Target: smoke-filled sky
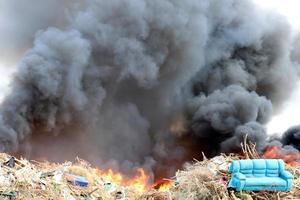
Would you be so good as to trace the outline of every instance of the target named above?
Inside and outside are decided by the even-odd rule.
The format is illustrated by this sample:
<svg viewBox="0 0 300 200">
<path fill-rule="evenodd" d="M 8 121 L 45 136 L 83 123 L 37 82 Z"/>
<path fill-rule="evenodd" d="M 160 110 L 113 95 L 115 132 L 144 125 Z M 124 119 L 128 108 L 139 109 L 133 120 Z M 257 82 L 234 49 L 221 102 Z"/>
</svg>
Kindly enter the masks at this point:
<svg viewBox="0 0 300 200">
<path fill-rule="evenodd" d="M 289 127 L 297 125 L 300 123 L 299 116 L 300 106 L 300 84 L 298 82 L 297 87 L 290 98 L 285 102 L 281 111 L 275 115 L 267 125 L 268 133 L 271 134 L 278 133 L 280 134 L 287 130 Z M 299 11 L 300 5 L 300 1 L 296 0 L 254 0 L 258 5 L 270 9 L 275 10 L 285 16 L 286 16 L 293 29 L 296 35 L 300 28 L 300 22 L 299 18 L 300 16 Z"/>
<path fill-rule="evenodd" d="M 299 116 L 295 110 L 300 110 L 300 84 L 298 84 L 296 89 L 291 97 L 285 102 L 283 107 L 281 111 L 274 116 L 267 126 L 267 130 L 269 134 L 278 133 L 282 133 L 290 127 L 299 124 Z M 255 3 L 260 6 L 265 8 L 274 10 L 279 13 L 287 17 L 288 20 L 295 32 L 300 28 L 299 12 L 300 2 L 297 0 L 254 0 Z M 0 49 L 0 101 L 9 90 L 8 84 L 11 79 L 12 74 L 15 70 L 15 66 L 17 63 L 17 59 L 20 55 L 13 59 L 6 59 L 7 54 L 6 53 L 7 49 L 1 48 Z M 4 6 L 6 1 L 0 1 L 0 27 L 1 33 L 10 33 L 13 29 L 14 24 L 23 19 L 21 17 L 16 19 L 8 17 L 7 13 L 12 12 L 9 8 Z M 23 33 L 19 33 L 19 37 L 29 37 Z M 36 14 L 36 20 L 40 20 L 39 14 Z M 33 38 L 34 32 L 27 33 Z M 28 14 L 32 13 L 31 11 L 27 10 Z M 16 40 L 13 38 L 7 41 Z M 43 10 L 39 11 L 42 12 Z"/>
<path fill-rule="evenodd" d="M 256 4 L 263 7 L 274 10 L 274 11 L 278 12 L 287 17 L 288 20 L 295 29 L 299 29 L 300 28 L 299 13 L 300 2 L 297 0 L 254 0 Z"/>
<path fill-rule="evenodd" d="M 209 0 L 205 1 L 187 0 L 117 0 L 105 1 L 101 0 L 77 1 L 3 0 L 0 5 L 0 56 L 3 74 L 2 89 L 10 81 L 10 89 L 2 90 L 3 100 L 0 106 L 0 150 L 17 153 L 33 158 L 45 157 L 52 160 L 70 159 L 75 156 L 79 156 L 99 164 L 112 166 L 127 171 L 138 165 L 162 173 L 166 167 L 171 173 L 170 164 L 175 168 L 184 161 L 201 155 L 201 150 L 212 156 L 222 152 L 240 151 L 240 144 L 247 134 L 249 140 L 256 143 L 259 151 L 263 150 L 268 144 L 266 128 L 272 129 L 272 116 L 287 110 L 286 103 L 293 95 L 299 79 L 299 58 L 300 52 L 294 12 L 286 7 L 294 8 L 297 1 L 275 1 L 267 7 L 269 1 L 260 1 L 259 6 L 250 0 Z M 282 145 L 293 145 L 287 136 Z M 289 15 L 283 16 L 288 9 Z M 275 13 L 274 7 L 279 8 Z"/>
</svg>

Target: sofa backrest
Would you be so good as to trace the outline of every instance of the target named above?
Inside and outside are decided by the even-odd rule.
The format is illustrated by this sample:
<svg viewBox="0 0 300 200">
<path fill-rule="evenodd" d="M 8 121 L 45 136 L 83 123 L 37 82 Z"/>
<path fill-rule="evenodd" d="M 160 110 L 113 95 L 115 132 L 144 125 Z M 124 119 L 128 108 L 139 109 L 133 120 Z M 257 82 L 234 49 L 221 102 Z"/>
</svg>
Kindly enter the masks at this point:
<svg viewBox="0 0 300 200">
<path fill-rule="evenodd" d="M 239 172 L 243 174 L 247 177 L 262 177 L 266 176 L 271 177 L 275 177 L 279 176 L 280 172 L 284 171 L 284 163 L 282 160 L 272 159 L 255 159 L 251 160 L 249 159 L 247 160 L 236 160 L 231 162 L 229 170 L 230 172 L 235 173 Z"/>
</svg>

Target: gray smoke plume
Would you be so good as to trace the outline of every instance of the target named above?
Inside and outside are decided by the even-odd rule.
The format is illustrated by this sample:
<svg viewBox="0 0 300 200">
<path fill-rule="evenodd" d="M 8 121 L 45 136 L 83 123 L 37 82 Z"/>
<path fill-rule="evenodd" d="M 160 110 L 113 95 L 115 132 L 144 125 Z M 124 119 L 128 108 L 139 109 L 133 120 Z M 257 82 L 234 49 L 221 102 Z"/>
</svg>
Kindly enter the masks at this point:
<svg viewBox="0 0 300 200">
<path fill-rule="evenodd" d="M 18 70 L 12 82 L 11 92 L 4 100 L 1 106 L 0 131 L 0 143 L 1 151 L 17 151 L 30 157 L 46 157 L 50 159 L 69 159 L 77 155 L 94 162 L 119 167 L 123 170 L 129 170 L 137 166 L 155 168 L 163 169 L 171 164 L 175 166 L 192 156 L 197 157 L 203 148 L 202 141 L 213 141 L 203 149 L 213 153 L 237 151 L 246 134 L 250 141 L 256 142 L 259 149 L 264 149 L 266 136 L 264 125 L 270 118 L 273 110 L 279 109 L 282 102 L 290 93 L 298 78 L 298 63 L 290 60 L 291 40 L 289 26 L 284 18 L 276 14 L 257 8 L 251 1 L 229 0 L 186 1 L 178 0 L 90 0 L 73 6 L 59 4 L 59 8 L 65 7 L 68 18 L 63 14 L 65 22 L 58 25 L 54 23 L 29 21 L 31 31 L 51 25 L 53 26 L 37 32 L 32 46 L 18 64 Z M 15 4 L 20 9 L 27 9 L 29 16 L 30 11 L 26 4 Z M 35 19 L 34 13 L 29 19 Z M 14 17 L 20 17 L 11 12 Z"/>
<path fill-rule="evenodd" d="M 193 131 L 197 137 L 212 137 L 211 130 L 216 131 L 221 138 L 226 141 L 221 143 L 221 152 L 231 152 L 235 149 L 240 146 L 244 139 L 244 136 L 248 135 L 250 140 L 257 143 L 259 148 L 261 146 L 260 142 L 265 142 L 266 136 L 265 130 L 260 124 L 267 122 L 272 112 L 272 103 L 264 97 L 260 97 L 254 92 L 249 92 L 240 86 L 236 85 L 231 85 L 222 90 L 216 90 L 211 94 L 207 96 L 201 94 L 198 98 L 194 98 L 190 109 L 192 112 L 191 126 Z M 217 137 L 215 134 L 212 139 Z M 228 137 L 229 139 L 223 139 Z"/>
<path fill-rule="evenodd" d="M 1 52 L 0 56 L 1 60 L 5 60 L 7 62 L 13 62 L 13 60 L 21 56 L 26 50 L 32 46 L 33 41 L 35 37 L 35 33 L 40 30 L 45 29 L 50 26 L 63 27 L 67 22 L 68 15 L 67 8 L 72 6 L 71 5 L 69 0 L 47 0 L 43 1 L 35 0 L 24 0 L 20 1 L 16 0 L 2 0 L 0 3 L 0 48 Z"/>
<path fill-rule="evenodd" d="M 288 129 L 288 130 L 284 132 L 282 136 L 279 137 L 278 135 L 273 136 L 270 140 L 271 142 L 267 145 L 270 146 L 277 146 L 281 147 L 281 149 L 285 151 L 281 153 L 290 153 L 299 152 L 300 148 L 300 126 L 295 126 Z"/>
<path fill-rule="evenodd" d="M 292 127 L 286 131 L 283 135 L 282 140 L 281 140 L 283 145 L 288 145 L 294 147 L 296 149 L 300 150 L 300 142 L 299 144 L 300 136 L 300 127 L 298 126 L 294 126 L 296 127 Z"/>
</svg>

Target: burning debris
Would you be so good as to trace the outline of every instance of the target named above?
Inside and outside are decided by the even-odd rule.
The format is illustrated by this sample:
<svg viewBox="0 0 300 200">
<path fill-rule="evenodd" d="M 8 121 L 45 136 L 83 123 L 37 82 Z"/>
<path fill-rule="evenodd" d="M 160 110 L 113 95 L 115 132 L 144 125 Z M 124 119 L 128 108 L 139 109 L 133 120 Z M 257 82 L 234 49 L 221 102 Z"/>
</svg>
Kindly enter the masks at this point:
<svg viewBox="0 0 300 200">
<path fill-rule="evenodd" d="M 203 159 L 200 152 L 204 152 L 209 158 L 224 153 L 238 153 L 244 150 L 240 145 L 247 134 L 247 140 L 256 144 L 256 150 L 260 153 L 270 146 L 264 126 L 272 116 L 273 110 L 277 111 L 293 89 L 298 78 L 299 71 L 298 48 L 291 48 L 294 42 L 288 22 L 280 15 L 257 7 L 249 0 L 223 0 L 193 1 L 171 0 L 99 0 L 79 1 L 63 0 L 63 7 L 60 1 L 54 1 L 49 8 L 59 7 L 61 13 L 49 12 L 39 13 L 48 15 L 42 27 L 30 22 L 26 32 L 36 33 L 33 43 L 18 63 L 18 68 L 11 83 L 10 93 L 4 98 L 0 108 L 0 151 L 23 156 L 29 159 L 45 158 L 50 161 L 72 160 L 76 156 L 84 158 L 93 164 L 110 170 L 90 172 L 75 166 L 59 166 L 59 173 L 55 167 L 44 165 L 50 171 L 45 171 L 41 180 L 50 178 L 54 183 L 44 189 L 50 192 L 63 179 L 68 179 L 67 183 L 63 182 L 62 188 L 69 191 L 68 195 L 80 196 L 82 193 L 72 189 L 70 184 L 87 186 L 87 190 L 83 195 L 94 195 L 103 190 L 116 193 L 117 198 L 129 198 L 130 192 L 125 192 L 117 186 L 131 186 L 139 193 L 144 193 L 155 179 L 173 176 L 184 163 L 192 158 Z M 211 171 L 207 165 L 215 165 L 213 161 L 205 160 L 177 174 L 179 181 L 178 191 L 167 181 L 155 183 L 161 195 L 166 196 L 169 192 L 179 198 L 193 198 L 203 193 L 208 199 L 212 195 L 231 196 L 223 187 L 227 177 Z M 292 146 L 295 151 L 299 151 L 298 130 L 290 132 L 277 141 L 283 146 Z M 287 161 L 298 162 L 298 152 L 295 156 L 287 152 L 282 155 L 279 149 L 280 157 Z M 3 5 L 27 8 L 33 2 L 18 4 L 11 0 L 6 0 Z M 14 170 L 17 160 L 11 159 L 4 165 Z M 52 13 L 63 18 L 64 23 L 54 23 Z M 268 157 L 274 147 L 269 147 L 265 153 Z M 100 177 L 105 177 L 100 188 L 98 181 Z M 95 190 L 89 188 L 95 184 L 101 189 Z M 226 166 L 222 159 L 222 165 L 218 166 L 224 170 Z M 33 170 L 27 173 L 37 174 L 39 170 Z M 62 195 L 59 188 L 54 195 Z M 66 176 L 66 169 L 71 170 L 70 175 Z M 130 179 L 125 178 L 122 174 L 129 174 Z M 45 0 L 45 6 L 49 5 L 50 0 Z M 35 180 L 28 185 L 36 186 Z M 19 182 L 12 191 L 20 187 Z M 253 156 L 254 151 L 245 157 Z"/>
<path fill-rule="evenodd" d="M 128 199 L 136 199 L 144 193 L 151 189 L 151 186 L 147 182 L 151 180 L 143 169 L 138 169 L 136 176 L 129 178 L 112 170 L 103 171 L 99 169 L 93 168 L 86 162 L 78 159 L 77 162 L 73 163 L 68 162 L 61 164 L 34 161 L 30 162 L 24 159 L 20 160 L 16 159 L 16 164 L 13 168 L 6 165 L 7 161 L 12 159 L 6 154 L 0 154 L 0 161 L 2 165 L 0 169 L 0 196 L 5 197 L 9 194 L 13 195 L 12 199 L 47 199 L 51 198 L 56 199 L 66 199 L 70 200 L 74 199 L 99 199 L 110 200 L 114 198 L 123 200 Z"/>
<path fill-rule="evenodd" d="M 298 152 L 290 152 L 277 146 L 271 146 L 266 149 L 264 154 L 263 157 L 266 158 L 282 159 L 285 163 L 288 163 L 288 165 L 295 166 L 299 166 L 300 164 L 300 153 Z"/>
<path fill-rule="evenodd" d="M 37 33 L 32 46 L 18 63 L 18 69 L 12 81 L 10 93 L 3 100 L 0 111 L 0 150 L 33 158 L 45 157 L 53 161 L 69 159 L 79 156 L 99 165 L 112 165 L 124 172 L 130 172 L 131 168 L 145 167 L 157 174 L 173 174 L 178 167 L 166 170 L 171 163 L 180 166 L 191 157 L 197 157 L 202 150 L 209 156 L 214 156 L 221 152 L 235 152 L 241 149 L 239 145 L 246 133 L 251 141 L 256 143 L 259 150 L 264 148 L 267 142 L 264 125 L 272 115 L 272 110 L 277 108 L 289 94 L 298 78 L 298 61 L 290 57 L 292 40 L 288 23 L 283 17 L 271 12 L 257 7 L 250 1 L 229 0 L 219 1 L 214 0 L 185 2 L 178 0 L 130 0 L 104 1 L 100 0 L 72 3 L 66 0 L 62 2 L 68 11 L 65 22 L 43 24 L 44 29 Z M 6 5 L 23 6 L 7 0 Z M 53 2 L 49 8 L 55 7 L 57 2 Z M 64 153 L 59 150 L 63 145 Z M 78 151 L 73 151 L 75 145 Z"/>
<path fill-rule="evenodd" d="M 294 175 L 293 186 L 291 192 L 274 192 L 270 191 L 250 192 L 237 192 L 232 190 L 228 190 L 227 186 L 231 176 L 229 172 L 229 165 L 232 160 L 259 158 L 254 146 L 246 144 L 244 154 L 233 154 L 227 155 L 223 154 L 211 159 L 206 159 L 185 165 L 184 169 L 177 172 L 175 177 L 171 179 L 160 179 L 152 185 L 146 171 L 142 169 L 138 169 L 135 176 L 131 177 L 127 177 L 120 173 L 112 170 L 103 170 L 91 167 L 91 165 L 84 161 L 79 159 L 74 163 L 68 162 L 61 164 L 34 161 L 30 162 L 24 159 L 15 159 L 15 167 L 10 167 L 6 165 L 7 161 L 13 160 L 6 154 L 0 154 L 0 160 L 2 164 L 0 170 L 0 196 L 7 199 L 66 199 L 70 200 L 74 199 L 131 200 L 179 200 L 186 199 L 195 200 L 199 199 L 216 200 L 249 200 L 272 199 L 300 199 L 300 162 L 297 166 L 287 162 L 286 169 Z"/>
</svg>

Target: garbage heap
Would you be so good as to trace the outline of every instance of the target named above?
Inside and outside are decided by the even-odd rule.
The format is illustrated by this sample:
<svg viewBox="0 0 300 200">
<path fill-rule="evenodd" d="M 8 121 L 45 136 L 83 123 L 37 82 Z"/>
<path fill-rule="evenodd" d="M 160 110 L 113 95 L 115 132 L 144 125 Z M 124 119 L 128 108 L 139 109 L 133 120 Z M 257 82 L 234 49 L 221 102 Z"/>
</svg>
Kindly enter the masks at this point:
<svg viewBox="0 0 300 200">
<path fill-rule="evenodd" d="M 45 162 L 29 161 L 25 159 L 19 159 L 21 160 L 3 153 L 0 156 L 0 199 L 6 199 L 13 200 L 17 199 L 28 200 L 66 200 L 89 199 L 105 200 L 130 199 L 138 199 L 142 195 L 140 191 L 133 187 L 123 187 L 104 179 L 100 176 L 96 168 L 92 168 L 90 164 L 82 160 L 78 159 L 74 163 L 68 162 L 60 164 Z"/>
<path fill-rule="evenodd" d="M 227 189 L 227 184 L 232 176 L 228 171 L 228 167 L 231 160 L 245 159 L 247 157 L 236 155 L 221 155 L 211 159 L 207 159 L 203 161 L 195 161 L 195 163 L 186 165 L 184 170 L 181 170 L 176 173 L 176 180 L 174 186 L 167 191 L 163 192 L 158 192 L 154 191 L 146 193 L 141 199 L 177 200 L 182 200 L 186 199 L 193 200 L 282 200 L 296 200 L 300 199 L 300 167 L 286 166 L 286 169 L 294 175 L 293 188 L 290 192 L 274 192 L 270 191 L 250 192 L 247 191 L 239 192 Z"/>
<path fill-rule="evenodd" d="M 19 160 L 6 154 L 0 154 L 0 199 L 14 199 L 65 200 L 85 199 L 110 200 L 181 200 L 194 200 L 198 199 L 209 200 L 239 200 L 296 199 L 300 199 L 300 167 L 286 165 L 286 169 L 294 175 L 293 188 L 291 192 L 272 192 L 268 191 L 254 192 L 236 192 L 227 190 L 227 184 L 231 176 L 228 171 L 228 167 L 231 160 L 251 158 L 259 158 L 255 151 L 248 148 L 243 155 L 232 154 L 228 155 L 221 155 L 207 160 L 204 155 L 204 161 L 195 161 L 184 166 L 184 169 L 177 172 L 175 177 L 170 178 L 171 185 L 163 190 L 153 188 L 146 191 L 142 192 L 133 187 L 127 186 L 121 186 L 103 179 L 96 169 L 91 167 L 86 161 L 78 160 L 74 163 L 69 162 L 61 164 L 57 164 L 45 162 L 30 161 L 23 159 Z"/>
<path fill-rule="evenodd" d="M 204 159 L 201 161 L 194 160 L 196 162 L 185 165 L 183 170 L 178 171 L 176 174 L 173 186 L 167 191 L 163 192 L 151 191 L 144 195 L 139 199 L 168 200 L 187 200 L 185 199 L 194 200 L 282 200 L 296 200 L 300 199 L 300 165 L 292 165 L 286 164 L 286 170 L 292 173 L 294 177 L 292 190 L 289 192 L 261 191 L 257 192 L 248 191 L 238 192 L 227 189 L 227 184 L 231 178 L 231 174 L 228 170 L 231 160 L 250 159 L 260 159 L 261 157 L 256 151 L 255 144 L 246 144 L 246 141 L 242 146 L 243 152 L 240 154 L 230 154 L 228 155 L 222 154 L 208 160 L 203 154 Z"/>
</svg>

